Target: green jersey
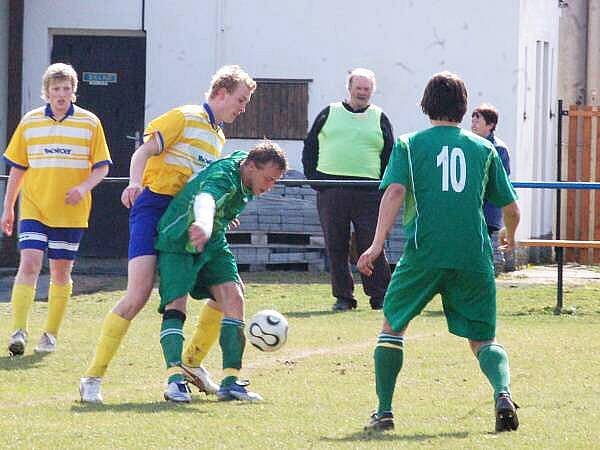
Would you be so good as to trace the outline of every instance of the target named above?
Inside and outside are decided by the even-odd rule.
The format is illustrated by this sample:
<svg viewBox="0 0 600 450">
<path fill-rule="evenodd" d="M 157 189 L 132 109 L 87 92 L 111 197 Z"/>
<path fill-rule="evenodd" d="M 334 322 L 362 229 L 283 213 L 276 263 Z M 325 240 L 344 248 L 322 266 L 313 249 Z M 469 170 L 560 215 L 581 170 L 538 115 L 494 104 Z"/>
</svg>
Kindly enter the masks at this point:
<svg viewBox="0 0 600 450">
<path fill-rule="evenodd" d="M 454 126 L 435 126 L 424 131 L 401 136 L 396 143 L 380 186 L 381 190 L 395 182 L 406 187 L 403 219 L 406 241 L 404 252 L 401 262 L 421 267 L 431 267 L 489 272 L 493 270 L 491 245 L 482 209 L 484 198 L 498 207 L 503 207 L 515 201 L 517 197 L 493 145 L 488 141 L 470 132 Z"/>
<path fill-rule="evenodd" d="M 239 216 L 248 202 L 253 199 L 251 191 L 243 186 L 240 173 L 240 165 L 249 153 L 238 151 L 225 158 L 215 161 L 189 181 L 171 202 L 158 224 L 158 237 L 155 246 L 158 251 L 177 253 L 198 253 L 197 249 L 189 242 L 188 229 L 195 220 L 193 208 L 195 197 L 201 193 L 211 194 L 215 201 L 215 211 L 212 234 L 210 239 L 205 246 L 203 252 L 208 252 L 222 248 L 227 245 L 225 233 L 230 222 Z"/>
</svg>

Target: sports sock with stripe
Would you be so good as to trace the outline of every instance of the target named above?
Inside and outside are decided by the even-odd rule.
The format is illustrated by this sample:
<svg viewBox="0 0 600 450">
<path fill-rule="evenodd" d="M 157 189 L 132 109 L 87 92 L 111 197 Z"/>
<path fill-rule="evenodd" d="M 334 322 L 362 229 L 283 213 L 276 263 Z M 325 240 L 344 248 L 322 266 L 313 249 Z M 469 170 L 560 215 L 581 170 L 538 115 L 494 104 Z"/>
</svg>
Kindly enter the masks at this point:
<svg viewBox="0 0 600 450">
<path fill-rule="evenodd" d="M 379 334 L 374 353 L 376 385 L 376 391 L 379 402 L 377 412 L 378 416 L 383 413 L 392 411 L 392 401 L 397 378 L 402 367 L 403 361 L 403 337 L 382 332 Z"/>
<path fill-rule="evenodd" d="M 233 383 L 238 379 L 242 364 L 242 359 L 245 346 L 244 322 L 235 318 L 225 317 L 222 321 L 221 325 L 220 342 L 223 358 L 223 369 L 225 376 L 220 386 L 227 386 Z"/>
<path fill-rule="evenodd" d="M 161 326 L 160 341 L 167 369 L 168 379 L 168 383 L 176 381 L 183 381 L 184 376 L 180 366 L 182 354 L 184 337 L 183 332 L 183 327 L 186 317 L 183 312 L 176 310 L 168 310 L 164 312 Z"/>
</svg>

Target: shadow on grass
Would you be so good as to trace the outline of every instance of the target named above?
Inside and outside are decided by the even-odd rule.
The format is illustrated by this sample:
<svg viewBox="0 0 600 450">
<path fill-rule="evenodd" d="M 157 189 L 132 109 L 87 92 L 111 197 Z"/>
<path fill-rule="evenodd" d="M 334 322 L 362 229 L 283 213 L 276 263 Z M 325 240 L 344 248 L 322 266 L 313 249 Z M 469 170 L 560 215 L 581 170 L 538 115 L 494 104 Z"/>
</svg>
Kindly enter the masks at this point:
<svg viewBox="0 0 600 450">
<path fill-rule="evenodd" d="M 73 413 L 89 413 L 106 411 L 107 412 L 118 412 L 155 413 L 165 411 L 183 413 L 197 413 L 204 414 L 208 411 L 198 409 L 197 406 L 202 406 L 203 403 L 207 404 L 210 402 L 201 402 L 195 401 L 191 403 L 183 404 L 163 401 L 145 402 L 130 402 L 114 404 L 105 404 L 83 403 L 77 400 L 70 408 Z"/>
<path fill-rule="evenodd" d="M 467 439 L 470 433 L 466 432 L 444 432 L 436 434 L 419 433 L 406 435 L 393 433 L 371 433 L 363 431 L 350 434 L 344 437 L 338 438 L 323 437 L 321 440 L 327 442 L 348 442 L 365 441 L 388 442 L 400 441 L 413 442 L 417 442 L 426 441 L 434 439 L 446 439 L 450 438 L 459 439 Z"/>
<path fill-rule="evenodd" d="M 357 310 L 343 311 L 335 311 L 328 309 L 330 310 L 312 311 L 295 311 L 283 312 L 284 316 L 299 318 L 307 318 L 319 316 L 325 316 L 341 314 L 352 314 L 358 312 Z"/>
<path fill-rule="evenodd" d="M 83 403 L 78 400 L 73 403 L 70 409 L 75 413 L 91 413 L 105 411 L 115 413 L 126 412 L 147 413 L 159 413 L 164 411 L 189 414 L 192 413 L 205 414 L 216 407 L 222 408 L 227 406 L 234 407 L 253 407 L 254 403 L 241 401 L 223 402 L 218 401 L 194 398 L 191 403 L 177 403 L 164 401 L 136 402 L 130 402 L 109 404 L 103 403 Z"/>
<path fill-rule="evenodd" d="M 34 353 L 29 355 L 19 356 L 6 356 L 0 357 L 0 370 L 8 371 L 15 370 L 22 370 L 29 369 L 37 367 L 48 354 L 49 353 Z"/>
</svg>

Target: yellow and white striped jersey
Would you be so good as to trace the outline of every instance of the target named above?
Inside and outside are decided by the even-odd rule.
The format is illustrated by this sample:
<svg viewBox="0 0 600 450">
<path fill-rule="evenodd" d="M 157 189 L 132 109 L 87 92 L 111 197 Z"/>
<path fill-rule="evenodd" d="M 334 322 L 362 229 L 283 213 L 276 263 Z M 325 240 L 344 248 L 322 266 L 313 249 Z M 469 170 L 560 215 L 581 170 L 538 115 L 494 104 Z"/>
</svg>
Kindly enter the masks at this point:
<svg viewBox="0 0 600 450">
<path fill-rule="evenodd" d="M 160 147 L 161 153 L 149 159 L 144 172 L 143 184 L 157 194 L 176 195 L 187 182 L 190 177 L 204 169 L 207 165 L 220 157 L 225 141 L 225 137 L 222 130 L 214 121 L 210 108 L 206 105 L 187 105 L 175 108 L 150 122 L 145 132 L 145 140 L 152 139 L 157 139 Z"/>
<path fill-rule="evenodd" d="M 20 206 L 20 219 L 33 219 L 51 227 L 87 228 L 91 204 L 91 194 L 87 193 L 77 205 L 69 205 L 65 203 L 67 192 L 87 179 L 93 168 L 105 164 L 112 164 L 103 129 L 100 120 L 92 113 L 73 104 L 62 121 L 54 120 L 50 107 L 46 105 L 26 113 L 14 133 L 6 151 L 3 156 L 8 164 L 26 171 L 21 191 Z"/>
</svg>

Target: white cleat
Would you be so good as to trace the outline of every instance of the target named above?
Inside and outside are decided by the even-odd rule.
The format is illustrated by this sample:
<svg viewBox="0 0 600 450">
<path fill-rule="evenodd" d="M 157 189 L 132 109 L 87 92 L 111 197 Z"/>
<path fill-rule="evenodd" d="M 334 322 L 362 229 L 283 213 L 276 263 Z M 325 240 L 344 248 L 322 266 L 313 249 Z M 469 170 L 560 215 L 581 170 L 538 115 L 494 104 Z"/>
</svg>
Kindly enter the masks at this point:
<svg viewBox="0 0 600 450">
<path fill-rule="evenodd" d="M 56 337 L 50 333 L 44 332 L 42 335 L 38 344 L 34 350 L 37 353 L 51 353 L 56 351 Z"/>
<path fill-rule="evenodd" d="M 80 380 L 80 392 L 81 402 L 86 403 L 102 403 L 103 399 L 101 393 L 101 385 L 102 377 L 82 377 Z"/>
<path fill-rule="evenodd" d="M 197 367 L 193 367 L 182 364 L 181 367 L 183 370 L 186 380 L 190 383 L 194 385 L 198 388 L 200 392 L 204 392 L 208 395 L 209 394 L 215 395 L 219 389 L 219 385 L 213 381 L 209 372 L 205 368 L 201 366 Z"/>
<path fill-rule="evenodd" d="M 10 336 L 9 342 L 8 349 L 11 356 L 19 356 L 24 354 L 25 348 L 27 341 L 27 332 L 22 329 L 18 329 Z"/>
<path fill-rule="evenodd" d="M 165 392 L 164 393 L 164 398 L 166 401 L 170 401 L 178 403 L 187 403 L 191 402 L 191 394 L 190 390 L 186 381 L 175 381 L 168 384 Z"/>
</svg>

